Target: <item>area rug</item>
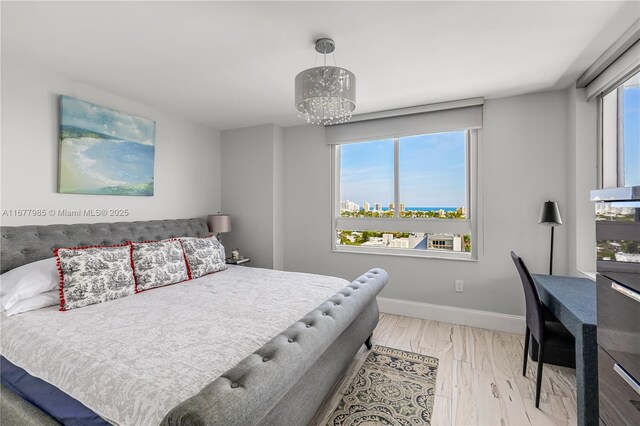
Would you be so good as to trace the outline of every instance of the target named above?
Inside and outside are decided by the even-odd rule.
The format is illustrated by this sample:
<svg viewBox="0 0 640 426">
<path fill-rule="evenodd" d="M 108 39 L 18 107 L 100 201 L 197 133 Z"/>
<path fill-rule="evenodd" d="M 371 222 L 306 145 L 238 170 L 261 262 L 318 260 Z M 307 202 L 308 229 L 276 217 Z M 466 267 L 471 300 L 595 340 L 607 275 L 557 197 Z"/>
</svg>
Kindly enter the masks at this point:
<svg viewBox="0 0 640 426">
<path fill-rule="evenodd" d="M 376 345 L 372 350 L 350 384 L 327 424 L 333 426 L 369 426 L 378 425 L 401 426 L 430 425 L 434 399 L 438 359 L 424 355 Z"/>
</svg>

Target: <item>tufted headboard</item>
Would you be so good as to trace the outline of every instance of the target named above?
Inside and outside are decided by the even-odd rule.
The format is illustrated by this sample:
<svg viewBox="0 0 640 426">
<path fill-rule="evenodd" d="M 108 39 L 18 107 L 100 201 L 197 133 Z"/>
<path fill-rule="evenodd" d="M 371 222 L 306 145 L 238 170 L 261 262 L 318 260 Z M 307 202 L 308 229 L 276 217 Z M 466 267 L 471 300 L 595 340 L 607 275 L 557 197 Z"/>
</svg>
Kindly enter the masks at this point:
<svg viewBox="0 0 640 426">
<path fill-rule="evenodd" d="M 205 218 L 160 220 L 146 221 L 83 224 L 5 227 L 0 227 L 1 242 L 0 247 L 0 274 L 25 264 L 53 256 L 53 249 L 61 247 L 68 247 L 117 244 L 129 241 L 157 240 L 176 237 L 194 236 L 205 236 L 210 234 Z"/>
</svg>

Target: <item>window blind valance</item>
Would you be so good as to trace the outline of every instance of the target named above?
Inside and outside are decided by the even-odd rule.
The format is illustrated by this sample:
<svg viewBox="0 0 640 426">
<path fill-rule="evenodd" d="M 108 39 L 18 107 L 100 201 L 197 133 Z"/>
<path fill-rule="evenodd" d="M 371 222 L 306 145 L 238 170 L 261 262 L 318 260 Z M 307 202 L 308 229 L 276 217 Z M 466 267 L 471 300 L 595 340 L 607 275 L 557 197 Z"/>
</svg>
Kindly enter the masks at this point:
<svg viewBox="0 0 640 426">
<path fill-rule="evenodd" d="M 459 102 L 446 103 L 435 105 L 431 109 L 429 106 L 407 109 L 405 115 L 397 115 L 392 111 L 388 112 L 390 117 L 366 119 L 366 115 L 359 121 L 326 127 L 326 138 L 327 144 L 342 144 L 432 133 L 469 129 L 478 129 L 482 127 L 483 115 L 483 100 L 475 100 L 472 105 L 461 106 Z M 420 109 L 430 111 L 426 112 L 412 112 Z M 374 115 L 379 116 L 384 113 Z M 357 116 L 353 118 L 358 120 Z"/>
<path fill-rule="evenodd" d="M 586 88 L 587 95 L 587 99 L 591 100 L 597 96 L 607 93 L 625 80 L 640 68 L 640 19 L 637 19 L 580 77 L 579 77 L 576 83 L 576 88 Z"/>
<path fill-rule="evenodd" d="M 590 100 L 601 94 L 605 94 L 625 80 L 640 69 L 640 41 L 637 41 L 592 81 L 586 86 L 587 95 L 587 99 Z"/>
</svg>

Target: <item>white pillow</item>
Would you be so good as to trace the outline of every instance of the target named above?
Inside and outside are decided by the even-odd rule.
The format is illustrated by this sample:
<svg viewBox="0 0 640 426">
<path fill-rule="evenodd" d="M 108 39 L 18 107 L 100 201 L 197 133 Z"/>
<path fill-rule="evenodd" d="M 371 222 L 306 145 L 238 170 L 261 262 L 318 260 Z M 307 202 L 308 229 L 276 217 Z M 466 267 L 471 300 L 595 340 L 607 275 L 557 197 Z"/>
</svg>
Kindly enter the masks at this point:
<svg viewBox="0 0 640 426">
<path fill-rule="evenodd" d="M 59 290 L 57 290 L 47 292 L 25 299 L 19 301 L 9 308 L 7 309 L 6 313 L 7 317 L 17 314 L 46 307 L 60 305 Z"/>
<path fill-rule="evenodd" d="M 49 291 L 58 289 L 60 281 L 55 257 L 51 257 L 15 268 L 1 275 L 0 276 L 0 304 L 3 310 L 8 309 L 20 301 L 37 295 Z"/>
</svg>

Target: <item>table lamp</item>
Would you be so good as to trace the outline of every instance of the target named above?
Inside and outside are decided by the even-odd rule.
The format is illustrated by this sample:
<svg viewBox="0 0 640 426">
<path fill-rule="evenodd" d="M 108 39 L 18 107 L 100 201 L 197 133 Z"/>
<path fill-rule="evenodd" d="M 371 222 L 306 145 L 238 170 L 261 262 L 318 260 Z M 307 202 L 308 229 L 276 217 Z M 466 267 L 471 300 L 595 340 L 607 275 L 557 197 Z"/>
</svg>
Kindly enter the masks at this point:
<svg viewBox="0 0 640 426">
<path fill-rule="evenodd" d="M 217 240 L 221 241 L 221 233 L 230 232 L 231 230 L 231 221 L 229 215 L 221 214 L 215 215 L 208 215 L 207 221 L 208 227 L 210 231 L 216 233 Z"/>
<path fill-rule="evenodd" d="M 540 215 L 539 224 L 547 225 L 551 227 L 550 257 L 549 275 L 552 275 L 553 256 L 554 234 L 554 227 L 562 224 L 562 222 L 557 202 L 552 201 L 548 201 L 544 203 Z"/>
</svg>

